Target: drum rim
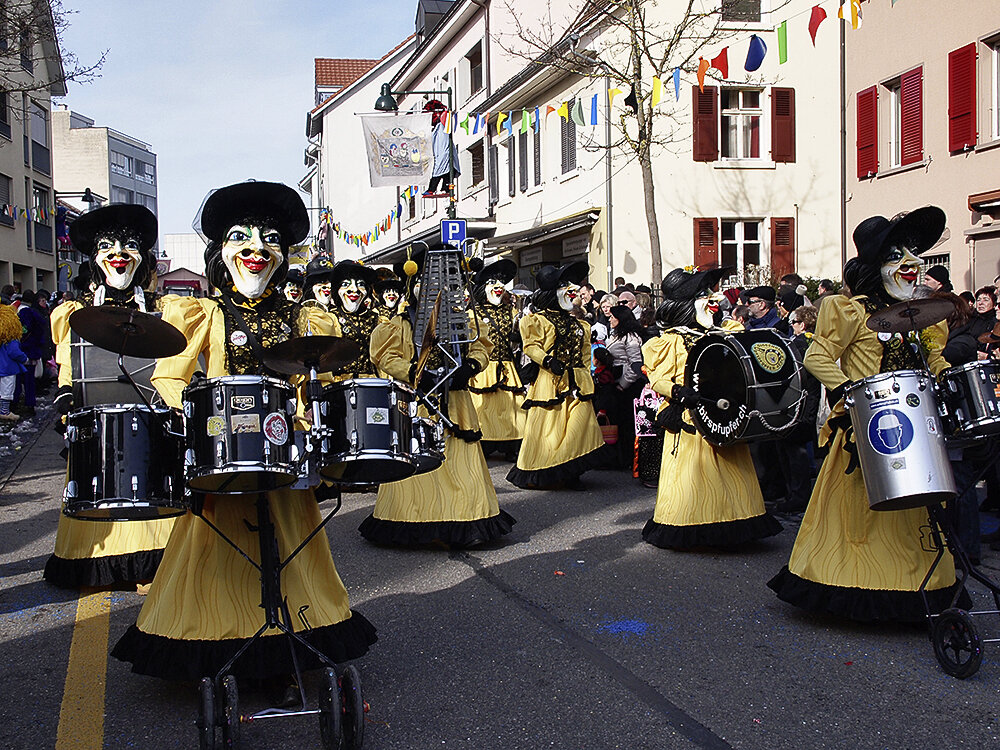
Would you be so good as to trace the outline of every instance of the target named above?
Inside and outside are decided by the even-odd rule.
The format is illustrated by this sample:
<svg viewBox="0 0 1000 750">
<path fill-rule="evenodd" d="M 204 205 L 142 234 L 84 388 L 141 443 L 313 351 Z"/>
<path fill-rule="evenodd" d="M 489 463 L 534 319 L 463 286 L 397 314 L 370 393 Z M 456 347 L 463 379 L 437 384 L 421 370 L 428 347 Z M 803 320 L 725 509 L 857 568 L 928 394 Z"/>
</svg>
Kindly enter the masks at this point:
<svg viewBox="0 0 1000 750">
<path fill-rule="evenodd" d="M 859 379 L 848 384 L 845 389 L 845 393 L 853 390 L 864 384 L 878 382 L 882 380 L 897 376 L 901 379 L 908 377 L 921 377 L 929 380 L 933 380 L 933 376 L 929 371 L 908 369 L 902 370 L 889 371 L 882 373 L 878 373 Z"/>
<path fill-rule="evenodd" d="M 407 384 L 392 378 L 349 378 L 327 384 L 323 389 L 324 392 L 330 390 L 339 390 L 348 387 L 369 388 L 380 387 L 384 384 L 390 388 L 397 388 L 411 394 L 414 390 Z"/>
<path fill-rule="evenodd" d="M 980 369 L 984 369 L 988 365 L 992 365 L 1000 370 L 1000 362 L 993 360 L 977 360 L 960 365 L 953 366 L 947 369 L 942 373 L 942 377 L 946 377 L 950 374 Z"/>
<path fill-rule="evenodd" d="M 196 391 L 210 388 L 215 385 L 221 383 L 226 384 L 245 385 L 259 383 L 266 383 L 271 384 L 277 387 L 284 388 L 294 391 L 296 388 L 287 381 L 264 375 L 245 375 L 227 375 L 210 378 L 206 378 L 195 383 L 189 383 L 184 390 Z"/>
<path fill-rule="evenodd" d="M 98 404 L 80 407 L 68 413 L 67 417 L 90 412 L 113 413 L 123 413 L 131 411 L 139 411 L 149 413 L 169 413 L 173 410 L 166 406 L 153 406 L 152 409 L 144 404 L 140 403 L 134 404 Z"/>
</svg>

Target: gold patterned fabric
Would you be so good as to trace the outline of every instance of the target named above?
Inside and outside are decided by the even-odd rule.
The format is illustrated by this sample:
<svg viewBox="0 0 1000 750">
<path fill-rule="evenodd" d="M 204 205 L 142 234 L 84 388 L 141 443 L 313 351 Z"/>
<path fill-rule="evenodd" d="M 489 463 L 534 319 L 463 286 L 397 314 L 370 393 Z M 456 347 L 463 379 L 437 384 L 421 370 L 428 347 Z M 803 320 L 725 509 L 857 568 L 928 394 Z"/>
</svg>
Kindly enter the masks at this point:
<svg viewBox="0 0 1000 750">
<path fill-rule="evenodd" d="M 527 415 L 522 408 L 525 390 L 515 366 L 511 338 L 515 322 L 515 311 L 511 305 L 487 305 L 478 305 L 475 310 L 494 345 L 488 365 L 470 380 L 469 387 L 482 429 L 483 441 L 490 443 L 516 441 L 522 439 Z"/>
<path fill-rule="evenodd" d="M 270 287 L 260 299 L 248 300 L 233 289 L 228 295 L 246 324 L 246 330 L 220 298 L 212 298 L 222 312 L 225 333 L 226 373 L 234 375 L 262 375 L 281 376 L 267 370 L 256 354 L 250 343 L 238 335 L 238 331 L 254 335 L 263 350 L 294 337 L 307 335 L 299 324 L 301 307 Z"/>
<path fill-rule="evenodd" d="M 374 328 L 383 320 L 375 309 L 367 309 L 360 313 L 351 314 L 342 311 L 331 313 L 336 323 L 336 334 L 356 342 L 361 348 L 361 352 L 355 360 L 340 369 L 336 376 L 337 380 L 353 378 L 378 377 L 377 369 L 371 361 L 369 345 Z"/>
</svg>

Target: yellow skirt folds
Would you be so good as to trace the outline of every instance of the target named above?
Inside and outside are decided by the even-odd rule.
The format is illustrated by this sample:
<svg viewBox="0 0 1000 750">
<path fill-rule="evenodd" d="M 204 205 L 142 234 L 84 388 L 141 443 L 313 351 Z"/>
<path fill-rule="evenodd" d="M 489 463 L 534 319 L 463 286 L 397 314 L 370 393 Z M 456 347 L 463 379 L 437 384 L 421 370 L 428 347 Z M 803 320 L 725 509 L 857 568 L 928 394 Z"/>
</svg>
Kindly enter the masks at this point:
<svg viewBox="0 0 1000 750">
<path fill-rule="evenodd" d="M 491 361 L 483 371 L 477 374 L 470 380 L 469 389 L 481 426 L 483 449 L 487 454 L 492 451 L 516 451 L 524 435 L 526 415 L 521 407 L 524 401 L 524 389 L 513 361 Z"/>
</svg>

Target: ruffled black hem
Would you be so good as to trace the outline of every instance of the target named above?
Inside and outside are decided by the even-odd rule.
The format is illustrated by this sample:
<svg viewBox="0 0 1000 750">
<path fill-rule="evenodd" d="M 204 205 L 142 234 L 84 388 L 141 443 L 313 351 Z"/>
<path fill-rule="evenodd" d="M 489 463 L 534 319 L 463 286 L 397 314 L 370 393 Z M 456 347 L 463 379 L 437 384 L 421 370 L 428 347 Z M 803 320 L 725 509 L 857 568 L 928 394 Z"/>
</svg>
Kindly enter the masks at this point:
<svg viewBox="0 0 1000 750">
<path fill-rule="evenodd" d="M 132 672 L 174 681 L 194 681 L 206 676 L 214 677 L 218 670 L 243 646 L 247 639 L 207 640 L 181 640 L 145 633 L 133 624 L 118 641 L 111 653 L 115 658 L 132 664 Z M 377 639 L 375 627 L 363 616 L 352 610 L 351 617 L 341 622 L 298 633 L 336 664 L 363 656 Z M 239 678 L 266 678 L 289 674 L 294 671 L 290 650 L 281 635 L 271 635 L 260 639 L 244 653 L 230 669 L 230 673 Z M 303 671 L 323 667 L 320 660 L 306 649 L 298 647 L 295 654 Z"/>
<path fill-rule="evenodd" d="M 588 470 L 605 467 L 609 460 L 608 445 L 603 445 L 588 453 L 562 464 L 535 470 L 522 470 L 515 465 L 511 468 L 506 477 L 507 481 L 523 489 L 548 489 L 558 487 L 568 482 L 572 483 Z"/>
<path fill-rule="evenodd" d="M 440 542 L 455 548 L 462 548 L 493 541 L 510 532 L 516 520 L 509 514 L 501 509 L 498 515 L 470 521 L 409 522 L 379 519 L 370 514 L 359 526 L 359 531 L 365 539 L 377 545 L 390 546 L 422 546 Z"/>
<path fill-rule="evenodd" d="M 650 519 L 643 528 L 642 535 L 643 540 L 657 547 L 669 549 L 684 549 L 707 546 L 711 547 L 734 546 L 776 535 L 783 530 L 782 524 L 767 512 L 762 515 L 738 520 L 683 526 L 661 524 Z"/>
<path fill-rule="evenodd" d="M 43 575 L 45 581 L 60 588 L 75 589 L 86 587 L 98 588 L 121 584 L 151 581 L 159 565 L 163 555 L 163 549 L 152 550 L 109 556 L 75 559 L 64 559 L 53 554 L 46 563 Z"/>
<path fill-rule="evenodd" d="M 523 395 L 526 391 L 525 387 L 510 386 L 505 383 L 499 382 L 492 386 L 487 388 L 476 388 L 470 385 L 467 390 L 474 394 L 481 395 L 503 391 Z"/>
<path fill-rule="evenodd" d="M 475 443 L 480 441 L 482 437 L 482 430 L 469 430 L 458 428 L 446 428 L 449 434 L 468 443 Z"/>
<path fill-rule="evenodd" d="M 865 623 L 886 622 L 926 622 L 927 614 L 922 597 L 918 591 L 889 590 L 873 590 L 817 583 L 794 575 L 786 566 L 766 584 L 783 601 L 813 613 L 831 615 Z M 928 603 L 933 613 L 938 613 L 952 606 L 951 601 L 960 585 L 957 581 L 953 586 L 926 591 Z M 973 604 L 967 592 L 963 590 L 956 606 L 968 610 Z"/>
<path fill-rule="evenodd" d="M 493 453 L 497 453 L 504 455 L 511 453 L 518 454 L 522 440 L 518 439 L 511 440 L 496 441 L 482 440 L 480 444 L 485 456 L 488 456 Z"/>
</svg>

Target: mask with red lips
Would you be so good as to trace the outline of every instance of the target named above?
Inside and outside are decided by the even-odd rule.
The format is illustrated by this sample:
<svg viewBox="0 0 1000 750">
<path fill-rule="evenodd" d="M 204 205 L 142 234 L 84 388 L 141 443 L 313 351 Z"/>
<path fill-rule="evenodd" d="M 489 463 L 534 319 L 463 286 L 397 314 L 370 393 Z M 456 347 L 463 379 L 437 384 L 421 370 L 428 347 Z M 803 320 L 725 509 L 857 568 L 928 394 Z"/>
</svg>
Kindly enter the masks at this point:
<svg viewBox="0 0 1000 750">
<path fill-rule="evenodd" d="M 908 300 L 912 298 L 919 276 L 920 269 L 923 263 L 910 249 L 903 246 L 893 246 L 889 251 L 881 267 L 881 276 L 884 288 L 890 297 L 897 300 Z"/>
<path fill-rule="evenodd" d="M 95 242 L 96 255 L 95 259 L 105 278 L 105 283 L 115 289 L 122 290 L 131 288 L 133 279 L 142 259 L 140 244 L 138 238 L 130 234 L 121 237 L 99 236 Z"/>
<path fill-rule="evenodd" d="M 272 277 L 285 258 L 280 245 L 280 234 L 272 228 L 245 224 L 239 224 L 230 228 L 221 249 L 221 257 L 233 280 L 233 284 L 238 292 L 248 299 L 256 299 L 263 295 Z"/>
<path fill-rule="evenodd" d="M 579 296 L 580 285 L 570 282 L 566 282 L 558 287 L 556 294 L 557 301 L 560 308 L 567 312 L 572 310 Z"/>
<path fill-rule="evenodd" d="M 350 314 L 358 312 L 367 294 L 367 285 L 363 280 L 354 278 L 348 278 L 341 281 L 338 291 L 338 294 L 342 308 L 346 312 Z"/>
</svg>

